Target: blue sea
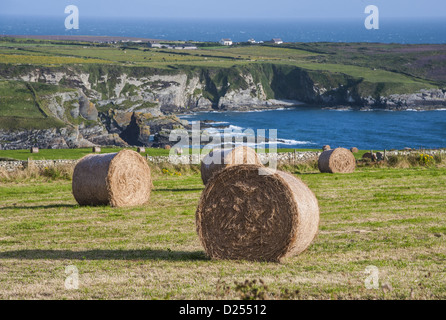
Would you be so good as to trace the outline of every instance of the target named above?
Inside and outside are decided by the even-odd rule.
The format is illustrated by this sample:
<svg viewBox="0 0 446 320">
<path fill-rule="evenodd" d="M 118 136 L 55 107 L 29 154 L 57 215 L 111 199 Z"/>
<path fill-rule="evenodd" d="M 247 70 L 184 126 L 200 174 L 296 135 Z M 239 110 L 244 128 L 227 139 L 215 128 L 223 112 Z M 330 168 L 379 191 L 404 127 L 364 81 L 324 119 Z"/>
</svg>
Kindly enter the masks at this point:
<svg viewBox="0 0 446 320">
<path fill-rule="evenodd" d="M 407 147 L 414 148 L 446 148 L 446 108 L 435 111 L 386 111 L 382 110 L 370 111 L 362 111 L 350 109 L 323 109 L 315 107 L 298 107 L 293 108 L 252 112 L 221 112 L 197 113 L 180 116 L 190 122 L 206 120 L 212 120 L 215 130 L 230 136 L 242 133 L 247 129 L 252 129 L 256 134 L 258 129 L 265 129 L 266 138 L 270 138 L 270 129 L 277 129 L 278 148 L 319 148 L 327 144 L 333 147 L 356 147 L 367 150 L 400 149 Z"/>
<path fill-rule="evenodd" d="M 415 44 L 420 43 L 446 43 L 446 20 L 437 18 L 429 19 L 397 19 L 381 18 L 379 30 L 367 30 L 364 26 L 364 19 L 327 19 L 323 20 L 297 19 L 293 20 L 289 19 L 274 20 L 270 19 L 184 19 L 138 18 L 134 19 L 118 18 L 103 18 L 80 17 L 79 30 L 66 30 L 64 25 L 65 15 L 57 17 L 16 17 L 0 15 L 0 34 L 27 35 L 85 35 L 137 37 L 174 40 L 218 41 L 222 38 L 230 38 L 234 41 L 239 42 L 253 38 L 258 41 L 270 40 L 274 38 L 281 38 L 286 42 L 373 42 Z"/>
</svg>

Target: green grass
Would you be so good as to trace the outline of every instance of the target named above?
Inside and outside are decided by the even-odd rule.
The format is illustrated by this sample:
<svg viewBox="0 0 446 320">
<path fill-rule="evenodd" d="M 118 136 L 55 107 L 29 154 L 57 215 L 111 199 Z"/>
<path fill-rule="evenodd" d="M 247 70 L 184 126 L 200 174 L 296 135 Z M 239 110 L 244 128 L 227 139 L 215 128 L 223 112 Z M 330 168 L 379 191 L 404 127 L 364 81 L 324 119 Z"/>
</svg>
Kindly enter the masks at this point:
<svg viewBox="0 0 446 320">
<path fill-rule="evenodd" d="M 0 158 L 6 158 L 20 160 L 27 160 L 28 158 L 33 160 L 54 159 L 79 159 L 87 154 L 91 153 L 91 148 L 78 148 L 76 149 L 40 149 L 38 154 L 31 154 L 29 150 L 0 150 Z M 146 152 L 142 155 L 157 156 L 168 156 L 171 151 L 158 148 L 146 148 Z M 281 148 L 277 149 L 277 153 L 300 152 L 321 152 L 321 149 L 300 149 Z M 106 153 L 119 152 L 123 148 L 116 147 L 114 148 L 101 148 L 101 153 Z M 360 151 L 354 155 L 357 159 L 361 159 L 362 155 L 371 150 L 358 150 Z M 263 151 L 269 153 L 271 151 L 268 148 Z M 209 152 L 209 148 L 202 152 Z M 375 152 L 380 150 L 374 150 Z"/>
<path fill-rule="evenodd" d="M 25 160 L 30 159 L 34 160 L 55 159 L 79 159 L 86 155 L 91 153 L 92 149 L 90 148 L 80 148 L 76 149 L 40 149 L 38 154 L 31 154 L 29 150 L 0 150 L 0 158 L 7 158 L 19 160 Z M 155 156 L 169 156 L 169 150 L 162 149 L 156 148 L 146 148 L 146 153 L 141 154 L 144 156 L 146 155 Z M 124 148 L 114 147 L 116 148 L 101 148 L 101 153 L 109 153 L 118 152 Z"/>
<path fill-rule="evenodd" d="M 0 80 L 0 128 L 12 130 L 21 129 L 39 129 L 56 128 L 64 126 L 64 122 L 52 117 L 46 107 L 48 103 L 47 96 L 59 92 L 69 92 L 75 90 L 70 88 L 42 83 L 29 83 L 21 81 L 6 81 Z"/>
<path fill-rule="evenodd" d="M 261 279 L 267 284 L 266 297 L 273 299 L 445 299 L 446 269 L 446 241 L 444 198 L 446 191 L 446 168 L 381 169 L 364 167 L 351 174 L 322 174 L 311 172 L 297 175 L 313 190 L 319 201 L 321 213 L 320 233 L 306 252 L 281 264 L 238 261 L 212 261 L 207 259 L 195 231 L 195 211 L 203 187 L 198 173 L 186 172 L 181 176 L 164 175 L 153 168 L 154 187 L 149 204 L 133 208 L 79 207 L 72 197 L 70 181 L 34 179 L 0 184 L 0 208 L 1 214 L 0 235 L 0 299 L 239 299 L 244 291 L 236 283 Z M 367 276 L 365 270 L 368 265 L 378 266 L 380 284 L 388 283 L 394 288 L 390 291 L 366 289 L 364 283 Z M 79 271 L 79 290 L 64 289 L 65 267 L 75 265 Z"/>
<path fill-rule="evenodd" d="M 397 93 L 426 88 L 435 87 L 435 84 L 425 80 L 418 72 L 412 75 L 398 62 L 401 57 L 408 57 L 403 60 L 406 64 L 413 60 L 414 53 L 403 54 L 391 51 L 407 47 L 401 46 L 366 44 L 334 44 L 330 43 L 320 44 L 293 44 L 277 47 L 265 45 L 225 47 L 212 47 L 186 51 L 159 49 L 150 49 L 143 45 L 136 45 L 132 48 L 115 46 L 97 46 L 90 44 L 79 45 L 32 41 L 26 43 L 22 41 L 14 42 L 0 41 L 0 56 L 3 63 L 17 64 L 28 63 L 39 65 L 90 64 L 117 64 L 125 66 L 141 66 L 173 70 L 186 67 L 197 67 L 228 68 L 253 64 L 273 63 L 295 66 L 308 70 L 326 71 L 334 73 L 342 73 L 372 83 L 400 84 Z M 436 55 L 438 51 L 429 51 L 423 55 Z"/>
</svg>

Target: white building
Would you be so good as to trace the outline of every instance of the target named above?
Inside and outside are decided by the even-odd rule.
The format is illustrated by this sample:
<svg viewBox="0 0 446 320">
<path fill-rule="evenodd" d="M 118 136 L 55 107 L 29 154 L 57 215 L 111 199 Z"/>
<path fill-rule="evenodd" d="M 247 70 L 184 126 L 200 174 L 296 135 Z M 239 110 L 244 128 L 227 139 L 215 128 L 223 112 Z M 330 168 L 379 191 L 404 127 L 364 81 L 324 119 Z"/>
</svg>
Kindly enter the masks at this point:
<svg viewBox="0 0 446 320">
<path fill-rule="evenodd" d="M 221 39 L 220 42 L 221 45 L 230 46 L 234 45 L 233 44 L 232 40 L 230 39 Z"/>
<path fill-rule="evenodd" d="M 283 42 L 281 38 L 273 38 L 271 42 L 275 44 L 283 44 Z"/>
<path fill-rule="evenodd" d="M 256 43 L 255 39 L 252 39 L 252 38 L 248 40 L 248 43 L 255 44 Z"/>
</svg>

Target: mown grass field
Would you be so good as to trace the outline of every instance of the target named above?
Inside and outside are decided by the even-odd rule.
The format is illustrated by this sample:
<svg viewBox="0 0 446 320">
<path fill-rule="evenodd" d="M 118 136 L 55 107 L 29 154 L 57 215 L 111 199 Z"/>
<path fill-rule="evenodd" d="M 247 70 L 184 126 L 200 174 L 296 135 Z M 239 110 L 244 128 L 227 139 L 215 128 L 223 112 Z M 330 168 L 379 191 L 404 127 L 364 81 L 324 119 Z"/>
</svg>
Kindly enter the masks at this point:
<svg viewBox="0 0 446 320">
<path fill-rule="evenodd" d="M 318 197 L 321 213 L 320 232 L 308 251 L 281 264 L 238 261 L 211 261 L 205 255 L 195 230 L 195 211 L 203 187 L 197 168 L 181 171 L 183 175 L 162 174 L 161 167 L 152 167 L 154 189 L 149 204 L 140 207 L 121 209 L 106 207 L 79 207 L 72 197 L 70 180 L 54 180 L 42 177 L 9 182 L 0 182 L 0 299 L 240 299 L 247 291 L 250 298 L 260 297 L 248 293 L 254 286 L 269 299 L 446 299 L 446 212 L 444 207 L 446 191 L 446 168 L 442 166 L 428 168 L 420 167 L 405 169 L 362 167 L 352 174 L 321 174 L 314 170 L 300 171 L 290 166 L 290 171 L 307 183 Z M 65 290 L 66 266 L 74 265 L 79 271 L 79 290 Z M 379 269 L 379 289 L 365 289 L 366 267 L 373 265 Z M 246 280 L 257 280 L 256 284 L 238 285 Z"/>
</svg>

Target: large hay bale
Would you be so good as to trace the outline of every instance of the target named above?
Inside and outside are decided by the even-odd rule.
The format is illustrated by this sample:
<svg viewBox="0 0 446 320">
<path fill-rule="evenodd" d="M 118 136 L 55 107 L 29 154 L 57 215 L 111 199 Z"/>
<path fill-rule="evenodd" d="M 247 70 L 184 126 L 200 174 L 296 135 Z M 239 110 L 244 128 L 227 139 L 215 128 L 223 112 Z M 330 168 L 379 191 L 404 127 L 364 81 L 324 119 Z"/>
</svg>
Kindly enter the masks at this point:
<svg viewBox="0 0 446 320">
<path fill-rule="evenodd" d="M 237 165 L 242 164 L 254 164 L 261 165 L 261 162 L 255 150 L 249 147 L 244 146 L 240 146 L 235 148 L 221 149 L 213 149 L 201 162 L 201 177 L 204 184 L 206 185 L 208 182 L 216 173 L 229 166 Z"/>
<path fill-rule="evenodd" d="M 307 249 L 317 234 L 319 223 L 319 211 L 318 202 L 312 191 L 299 179 L 290 174 L 257 165 L 235 165 L 218 172 L 215 176 L 207 185 L 202 194 L 196 213 L 196 225 L 199 238 L 208 256 L 214 259 L 226 259 L 260 261 L 274 261 L 279 262 L 284 259 L 300 253 Z"/>
<path fill-rule="evenodd" d="M 350 173 L 355 171 L 356 165 L 356 161 L 354 155 L 348 150 L 344 148 L 336 148 L 336 149 L 324 151 L 319 157 L 318 164 L 319 170 L 324 173 Z"/>
<path fill-rule="evenodd" d="M 131 150 L 123 150 L 118 153 L 104 154 L 91 154 L 84 157 L 78 162 L 74 170 L 72 182 L 72 186 L 73 194 L 77 202 L 81 205 L 110 205 L 114 207 L 132 206 L 144 204 L 149 200 L 152 185 L 151 178 L 150 169 L 144 158 L 136 152 Z"/>
</svg>

